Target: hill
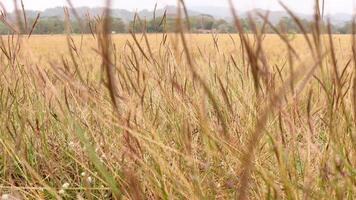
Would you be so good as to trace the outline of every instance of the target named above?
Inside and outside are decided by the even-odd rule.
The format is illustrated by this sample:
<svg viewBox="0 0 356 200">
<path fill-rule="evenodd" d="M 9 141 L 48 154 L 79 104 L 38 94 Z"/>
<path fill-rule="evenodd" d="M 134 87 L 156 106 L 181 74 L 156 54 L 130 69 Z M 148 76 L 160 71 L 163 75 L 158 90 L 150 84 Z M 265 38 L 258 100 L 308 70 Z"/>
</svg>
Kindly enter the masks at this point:
<svg viewBox="0 0 356 200">
<path fill-rule="evenodd" d="M 224 19 L 228 21 L 232 20 L 230 8 L 220 7 L 193 7 L 187 10 L 190 17 L 198 16 L 204 14 L 210 15 L 217 19 Z M 37 13 L 41 13 L 41 18 L 57 17 L 63 20 L 64 14 L 63 7 L 57 7 L 53 8 L 49 8 L 43 11 L 26 10 L 26 13 L 29 18 L 36 18 Z M 124 9 L 112 9 L 111 12 L 112 16 L 116 18 L 120 18 L 126 23 L 132 21 L 135 15 L 135 11 L 131 11 Z M 352 19 L 352 15 L 343 13 L 338 13 L 336 14 L 326 15 L 326 18 L 330 18 L 331 22 L 335 25 L 341 26 Z M 80 17 L 86 17 L 88 13 L 92 16 L 100 16 L 103 11 L 103 7 L 96 7 L 92 8 L 88 7 L 77 7 L 76 10 Z M 284 11 L 269 11 L 269 20 L 274 24 L 278 23 L 283 17 L 289 17 L 288 13 Z M 155 14 L 157 18 L 158 17 L 163 15 L 166 10 L 167 14 L 171 16 L 177 16 L 177 6 L 167 6 L 162 8 L 157 9 Z M 152 19 L 154 15 L 154 11 L 145 9 L 137 11 L 137 13 L 142 19 L 146 19 L 148 20 Z M 257 12 L 266 14 L 267 10 L 259 9 L 254 9 L 247 11 L 239 12 L 239 16 L 242 18 L 246 18 L 248 14 L 255 16 Z M 300 19 L 310 20 L 314 17 L 311 15 L 300 13 L 295 13 Z M 14 16 L 13 12 L 10 16 Z"/>
</svg>

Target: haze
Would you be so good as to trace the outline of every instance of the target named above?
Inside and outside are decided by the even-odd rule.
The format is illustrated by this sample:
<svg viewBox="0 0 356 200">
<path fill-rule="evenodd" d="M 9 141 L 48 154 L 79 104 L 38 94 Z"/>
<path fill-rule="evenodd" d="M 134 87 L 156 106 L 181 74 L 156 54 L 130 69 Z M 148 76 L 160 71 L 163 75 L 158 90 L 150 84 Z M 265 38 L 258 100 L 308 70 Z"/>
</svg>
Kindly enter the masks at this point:
<svg viewBox="0 0 356 200">
<path fill-rule="evenodd" d="M 128 1 L 118 0 L 113 0 L 113 7 L 130 10 L 153 9 L 156 2 L 160 8 L 168 5 L 176 5 L 177 0 L 132 0 Z M 282 10 L 278 3 L 278 0 L 232 0 L 238 10 L 245 11 L 254 8 L 258 8 L 274 10 Z M 355 9 L 355 0 L 325 0 L 325 11 L 330 14 L 341 13 L 353 14 Z M 24 2 L 26 9 L 37 10 L 42 10 L 49 8 L 60 6 L 67 6 L 67 0 L 24 0 Z M 298 12 L 307 14 L 312 13 L 314 0 L 283 0 L 289 7 Z M 228 0 L 186 0 L 187 5 L 191 8 L 198 7 L 228 7 Z M 95 7 L 104 5 L 104 0 L 72 0 L 74 6 L 78 7 L 82 6 Z M 0 0 L 1 3 L 9 10 L 13 10 L 13 0 Z"/>
</svg>

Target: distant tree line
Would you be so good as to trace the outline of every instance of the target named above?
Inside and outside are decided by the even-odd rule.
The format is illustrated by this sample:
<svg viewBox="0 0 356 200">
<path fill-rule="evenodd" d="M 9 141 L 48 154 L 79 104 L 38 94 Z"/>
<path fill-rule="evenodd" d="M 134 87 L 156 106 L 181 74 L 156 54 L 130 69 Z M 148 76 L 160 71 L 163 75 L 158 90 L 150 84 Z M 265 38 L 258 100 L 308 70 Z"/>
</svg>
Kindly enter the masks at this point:
<svg viewBox="0 0 356 200">
<path fill-rule="evenodd" d="M 88 34 L 94 32 L 97 24 L 97 20 L 84 20 L 80 23 L 76 20 L 72 20 L 69 24 L 64 20 L 58 17 L 49 17 L 38 20 L 33 30 L 32 34 L 61 34 L 66 33 L 68 29 L 72 33 L 81 33 Z M 120 18 L 111 18 L 112 25 L 111 27 L 112 31 L 119 33 L 123 33 L 127 32 L 126 25 Z M 7 34 L 12 32 L 11 28 L 10 28 L 4 23 L 0 22 L 0 34 Z M 31 29 L 31 25 L 35 24 L 35 19 L 28 19 L 28 29 Z"/>
<path fill-rule="evenodd" d="M 166 17 L 158 17 L 154 19 L 144 20 L 137 19 L 128 23 L 126 23 L 119 18 L 111 18 L 111 31 L 114 33 L 127 33 L 131 31 L 136 32 L 142 32 L 144 31 L 149 33 L 160 32 L 173 32 L 177 31 L 177 19 L 173 16 L 169 17 L 165 16 Z M 94 32 L 98 23 L 98 19 L 83 20 L 81 24 L 77 20 L 72 20 L 69 24 L 59 17 L 49 17 L 45 18 L 41 18 L 37 23 L 33 30 L 33 34 L 64 34 L 69 27 L 70 32 L 80 34 L 80 33 L 89 34 Z M 216 19 L 209 15 L 199 15 L 201 16 L 190 17 L 189 19 L 190 31 L 198 33 L 208 33 L 212 32 L 221 33 L 233 33 L 237 32 L 233 23 L 222 19 Z M 283 17 L 276 25 L 268 24 L 264 26 L 265 33 L 275 33 L 276 30 L 283 33 L 289 33 L 294 34 L 301 33 L 300 27 L 291 18 Z M 352 33 L 352 22 L 349 22 L 340 27 L 332 26 L 333 33 L 346 34 Z M 4 23 L 0 21 L 0 34 L 8 34 L 13 31 Z M 241 19 L 241 23 L 246 33 L 252 32 L 249 20 L 245 19 Z M 303 26 L 306 32 L 311 32 L 311 22 L 307 20 L 301 19 L 300 22 Z M 262 27 L 263 23 L 260 19 L 254 21 L 258 27 Z M 34 23 L 36 19 L 28 19 L 29 29 Z M 187 21 L 183 21 L 187 25 Z"/>
</svg>

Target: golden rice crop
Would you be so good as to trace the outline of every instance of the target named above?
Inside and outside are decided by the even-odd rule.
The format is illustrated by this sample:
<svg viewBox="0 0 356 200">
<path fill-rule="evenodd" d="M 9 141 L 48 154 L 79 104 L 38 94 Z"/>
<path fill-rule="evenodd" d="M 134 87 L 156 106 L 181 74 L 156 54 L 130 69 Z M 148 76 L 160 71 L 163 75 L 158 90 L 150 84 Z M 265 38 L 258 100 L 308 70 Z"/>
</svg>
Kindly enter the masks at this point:
<svg viewBox="0 0 356 200">
<path fill-rule="evenodd" d="M 352 199 L 356 197 L 356 122 L 355 39 L 349 35 L 317 34 L 302 35 L 266 34 L 259 30 L 252 34 L 216 34 L 210 35 L 188 34 L 183 31 L 173 34 L 153 34 L 111 35 L 102 30 L 92 35 L 58 35 L 36 36 L 10 35 L 1 37 L 0 70 L 0 190 L 3 198 L 35 199 L 264 199 Z"/>
</svg>

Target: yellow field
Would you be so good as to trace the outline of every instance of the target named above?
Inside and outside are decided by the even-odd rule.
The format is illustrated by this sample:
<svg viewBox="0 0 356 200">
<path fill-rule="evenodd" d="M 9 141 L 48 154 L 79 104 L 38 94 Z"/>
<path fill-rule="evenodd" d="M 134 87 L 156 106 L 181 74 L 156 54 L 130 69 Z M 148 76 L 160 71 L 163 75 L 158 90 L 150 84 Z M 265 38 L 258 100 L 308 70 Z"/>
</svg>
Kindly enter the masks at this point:
<svg viewBox="0 0 356 200">
<path fill-rule="evenodd" d="M 68 54 L 68 49 L 66 37 L 62 35 L 51 35 L 45 36 L 41 35 L 31 36 L 31 38 L 28 42 L 31 50 L 36 52 L 37 55 L 42 56 L 53 56 L 53 59 L 58 59 L 58 53 L 65 55 Z M 263 42 L 266 50 L 266 54 L 269 58 L 269 60 L 276 62 L 281 61 L 280 57 L 284 58 L 287 53 L 283 42 L 278 35 L 273 34 L 267 35 Z M 218 56 L 214 47 L 214 43 L 213 36 L 209 34 L 191 34 L 186 37 L 191 41 L 190 45 L 194 53 L 198 51 L 198 47 L 204 52 L 206 57 L 214 55 Z M 234 34 L 230 35 L 226 34 L 218 35 L 218 42 L 219 48 L 222 50 L 221 54 L 233 54 L 237 55 L 241 44 L 238 34 Z M 334 35 L 335 49 L 336 47 L 337 54 L 341 54 L 343 60 L 350 57 L 352 53 L 350 50 L 352 44 L 350 35 Z M 75 43 L 79 48 L 82 40 L 82 51 L 86 53 L 81 56 L 95 55 L 93 49 L 97 47 L 97 41 L 90 35 L 86 35 L 82 36 L 78 35 L 74 35 Z M 289 36 L 291 42 L 298 52 L 300 54 L 304 56 L 309 56 L 308 48 L 303 36 L 301 35 Z M 113 43 L 117 46 L 118 50 L 124 49 L 127 41 L 134 43 L 131 35 L 126 35 L 113 35 L 112 37 Z M 158 52 L 160 50 L 159 46 L 162 40 L 163 34 L 151 34 L 147 36 L 154 52 Z M 174 35 L 169 35 L 171 45 L 175 45 L 176 39 L 180 40 L 179 35 Z M 136 36 L 142 43 L 143 47 L 146 47 L 144 40 L 140 34 Z M 327 46 L 329 41 L 324 41 Z M 324 35 L 325 39 L 327 39 L 328 35 Z M 251 34 L 250 36 L 251 40 L 253 37 Z M 119 52 L 122 54 L 126 52 Z M 179 42 L 178 45 L 182 45 Z"/>
<path fill-rule="evenodd" d="M 356 89 L 354 56 L 352 52 L 352 36 L 333 35 L 331 47 L 329 35 L 319 35 L 320 44 L 309 34 L 310 47 L 303 35 L 285 36 L 286 42 L 278 35 L 266 35 L 259 38 L 252 35 L 245 36 L 246 44 L 242 45 L 240 35 L 201 35 L 185 34 L 186 49 L 181 35 L 169 34 L 166 41 L 163 34 L 152 34 L 145 37 L 138 33 L 136 42 L 131 35 L 112 35 L 110 48 L 102 44 L 109 39 L 97 41 L 98 35 L 76 35 L 68 37 L 64 35 L 20 37 L 2 36 L 0 67 L 0 192 L 18 198 L 33 199 L 120 199 L 308 199 L 356 199 L 356 112 L 355 101 Z M 105 59 L 105 49 L 110 51 Z"/>
</svg>

